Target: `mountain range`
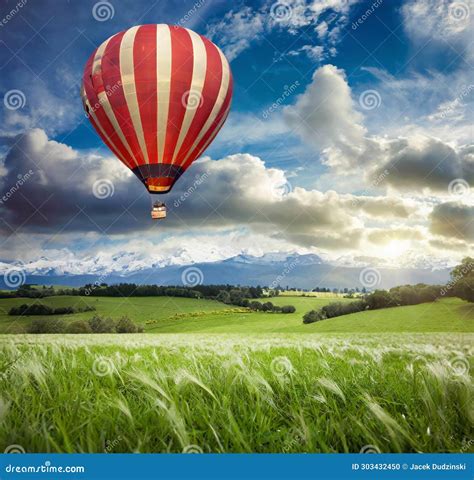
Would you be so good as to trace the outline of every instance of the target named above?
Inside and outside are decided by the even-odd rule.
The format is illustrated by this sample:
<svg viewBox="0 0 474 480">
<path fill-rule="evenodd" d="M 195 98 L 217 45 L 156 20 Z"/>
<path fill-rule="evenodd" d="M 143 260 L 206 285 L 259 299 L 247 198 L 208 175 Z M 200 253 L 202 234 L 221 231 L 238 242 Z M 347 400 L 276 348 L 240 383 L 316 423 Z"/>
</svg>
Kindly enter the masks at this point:
<svg viewBox="0 0 474 480">
<path fill-rule="evenodd" d="M 161 262 L 151 263 L 130 253 L 116 254 L 113 266 L 104 267 L 98 258 L 90 259 L 87 264 L 87 268 L 74 262 L 68 263 L 63 261 L 59 266 L 53 261 L 46 258 L 41 258 L 32 263 L 18 265 L 14 268 L 21 272 L 25 282 L 46 285 L 80 286 L 89 283 L 126 283 L 172 285 L 218 284 L 277 286 L 305 289 L 312 289 L 317 287 L 338 288 L 355 288 L 371 290 L 378 288 L 389 288 L 397 285 L 422 283 L 433 284 L 443 284 L 448 281 L 451 267 L 446 261 L 433 266 L 429 258 L 415 258 L 406 266 L 394 267 L 366 257 L 342 257 L 334 262 L 315 254 L 281 253 L 267 253 L 259 257 L 242 254 L 223 260 L 190 264 L 179 262 Z M 11 264 L 0 262 L 0 272 L 5 273 L 0 279 L 0 287 L 8 288 L 7 275 L 12 268 Z"/>
</svg>

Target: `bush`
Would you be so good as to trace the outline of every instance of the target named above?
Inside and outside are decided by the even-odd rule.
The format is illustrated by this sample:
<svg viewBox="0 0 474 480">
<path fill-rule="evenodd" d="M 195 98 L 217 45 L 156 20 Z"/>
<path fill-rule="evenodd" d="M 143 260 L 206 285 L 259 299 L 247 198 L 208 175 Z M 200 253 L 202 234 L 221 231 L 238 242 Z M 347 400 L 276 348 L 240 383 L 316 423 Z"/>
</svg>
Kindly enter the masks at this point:
<svg viewBox="0 0 474 480">
<path fill-rule="evenodd" d="M 308 312 L 303 316 L 303 323 L 308 324 L 317 322 L 325 319 L 326 318 L 321 311 L 322 310 L 312 310 Z"/>
<path fill-rule="evenodd" d="M 12 307 L 9 311 L 9 315 L 50 315 L 54 314 L 54 310 L 50 307 L 43 304 L 37 303 L 39 304 L 33 304 L 29 305 L 27 304 L 23 304 L 18 307 Z"/>
<path fill-rule="evenodd" d="M 264 312 L 273 311 L 274 307 L 272 303 L 273 302 L 266 302 L 262 304 L 262 309 Z"/>
<path fill-rule="evenodd" d="M 89 320 L 89 324 L 93 333 L 114 333 L 116 330 L 116 324 L 111 318 L 101 317 L 97 315 Z"/>
<path fill-rule="evenodd" d="M 138 333 L 143 332 L 143 328 L 140 326 L 138 326 L 131 320 L 126 316 L 124 316 L 119 319 L 116 324 L 116 332 L 119 333 Z"/>
<path fill-rule="evenodd" d="M 281 312 L 286 314 L 290 313 L 294 313 L 296 310 L 294 306 L 290 305 L 286 305 L 281 307 Z"/>
<path fill-rule="evenodd" d="M 88 334 L 92 333 L 92 329 L 90 325 L 87 321 L 82 320 L 78 320 L 78 321 L 71 322 L 67 327 L 67 333 L 76 334 Z"/>
<path fill-rule="evenodd" d="M 31 324 L 27 329 L 28 333 L 36 334 L 40 334 L 53 333 L 53 334 L 60 333 L 64 333 L 66 329 L 65 324 L 61 319 L 48 319 L 34 319 Z"/>
<path fill-rule="evenodd" d="M 263 309 L 263 306 L 261 302 L 255 301 L 251 301 L 248 306 L 251 310 L 260 311 L 264 310 Z"/>
<path fill-rule="evenodd" d="M 377 290 L 370 294 L 366 296 L 366 301 L 368 306 L 370 310 L 385 308 L 397 306 L 398 303 L 396 298 L 390 293 L 386 291 L 382 290 Z"/>
<path fill-rule="evenodd" d="M 349 314 L 359 312 L 365 310 L 367 307 L 367 303 L 363 300 L 358 301 L 350 302 L 347 303 L 335 302 L 322 307 L 321 311 L 325 318 L 331 318 Z"/>
</svg>

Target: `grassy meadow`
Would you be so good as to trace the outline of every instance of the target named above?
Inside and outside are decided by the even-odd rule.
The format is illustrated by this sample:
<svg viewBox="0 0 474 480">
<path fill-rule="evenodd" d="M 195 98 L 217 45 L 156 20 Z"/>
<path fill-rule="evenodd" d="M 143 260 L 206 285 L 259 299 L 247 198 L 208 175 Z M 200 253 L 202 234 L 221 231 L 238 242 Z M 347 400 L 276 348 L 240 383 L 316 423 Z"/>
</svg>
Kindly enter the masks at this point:
<svg viewBox="0 0 474 480">
<path fill-rule="evenodd" d="M 54 307 L 74 306 L 81 307 L 87 305 L 95 307 L 97 311 L 54 316 L 68 322 L 76 320 L 88 320 L 95 314 L 107 316 L 117 319 L 124 315 L 129 316 L 133 321 L 142 325 L 147 333 L 300 333 L 363 332 L 367 333 L 402 332 L 473 332 L 474 305 L 455 298 L 449 298 L 418 305 L 362 312 L 306 325 L 301 322 L 304 313 L 313 309 L 318 309 L 335 300 L 331 298 L 312 296 L 275 297 L 266 299 L 279 306 L 291 304 L 296 307 L 296 312 L 292 314 L 253 312 L 242 308 L 226 305 L 217 301 L 170 297 L 133 297 L 129 298 L 109 297 L 56 296 L 38 300 L 24 298 L 0 299 L 0 333 L 9 333 L 22 332 L 33 319 L 46 317 L 16 316 L 7 315 L 11 307 L 38 302 Z M 340 297 L 336 301 L 349 302 L 353 300 Z"/>
<path fill-rule="evenodd" d="M 0 378 L 0 445 L 16 444 L 31 452 L 356 452 L 362 450 L 389 452 L 458 452 L 466 450 L 466 440 L 472 438 L 472 386 L 468 370 L 473 351 L 472 336 L 453 334 L 405 335 L 260 335 L 141 335 L 2 336 L 0 346 L 4 374 Z"/>
<path fill-rule="evenodd" d="M 335 299 L 316 295 L 270 298 L 275 305 L 295 305 L 295 314 L 251 312 L 210 300 L 160 297 L 124 298 L 98 297 L 50 297 L 39 301 L 53 307 L 94 305 L 96 311 L 60 316 L 65 322 L 91 318 L 95 313 L 117 319 L 124 314 L 145 327 L 145 334 L 51 335 L 5 334 L 23 331 L 33 317 L 8 316 L 9 308 L 36 300 L 21 298 L 0 300 L 0 389 L 0 449 L 19 444 L 27 452 L 347 452 L 371 451 L 392 452 L 464 452 L 472 450 L 472 379 L 474 307 L 453 297 L 419 305 L 358 313 L 303 326 L 302 315 Z"/>
</svg>

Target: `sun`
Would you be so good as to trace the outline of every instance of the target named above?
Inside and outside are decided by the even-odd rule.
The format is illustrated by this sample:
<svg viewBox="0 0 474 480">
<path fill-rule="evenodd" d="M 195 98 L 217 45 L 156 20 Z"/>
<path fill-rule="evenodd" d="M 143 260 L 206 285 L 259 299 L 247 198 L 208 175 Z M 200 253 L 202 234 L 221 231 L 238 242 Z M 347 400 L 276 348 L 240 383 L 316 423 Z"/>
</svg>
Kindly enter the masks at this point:
<svg viewBox="0 0 474 480">
<path fill-rule="evenodd" d="M 381 252 L 384 257 L 389 258 L 397 258 L 408 250 L 410 246 L 410 242 L 407 240 L 391 240 L 388 244 L 381 248 Z"/>
</svg>

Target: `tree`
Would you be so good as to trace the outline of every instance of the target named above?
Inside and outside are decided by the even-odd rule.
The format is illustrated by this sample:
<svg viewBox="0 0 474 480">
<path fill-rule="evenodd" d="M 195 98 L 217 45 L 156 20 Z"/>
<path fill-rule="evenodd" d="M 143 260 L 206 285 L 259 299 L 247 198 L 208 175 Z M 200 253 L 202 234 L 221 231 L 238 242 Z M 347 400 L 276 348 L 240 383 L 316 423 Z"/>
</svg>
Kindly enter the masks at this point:
<svg viewBox="0 0 474 480">
<path fill-rule="evenodd" d="M 46 319 L 34 319 L 31 324 L 28 328 L 28 333 L 37 334 L 44 334 L 53 333 L 51 334 L 63 333 L 65 330 L 65 324 L 62 320 L 58 319 L 44 318 Z"/>
<path fill-rule="evenodd" d="M 397 306 L 397 304 L 393 296 L 388 292 L 384 290 L 377 290 L 370 294 L 366 296 L 366 301 L 368 306 L 370 310 Z"/>
<path fill-rule="evenodd" d="M 281 312 L 286 314 L 289 313 L 294 313 L 296 310 L 294 306 L 290 305 L 286 305 L 281 307 Z"/>
<path fill-rule="evenodd" d="M 119 333 L 138 333 L 143 331 L 142 327 L 136 325 L 129 317 L 125 316 L 119 319 L 116 324 L 116 332 Z"/>
<path fill-rule="evenodd" d="M 322 310 L 311 310 L 306 313 L 303 317 L 303 323 L 306 324 L 314 323 L 326 319 L 321 311 Z"/>
<path fill-rule="evenodd" d="M 92 331 L 91 327 L 87 321 L 82 320 L 78 320 L 78 321 L 71 322 L 67 327 L 67 333 L 76 334 L 88 334 L 92 333 Z"/>
<path fill-rule="evenodd" d="M 116 331 L 116 327 L 115 323 L 111 318 L 101 317 L 97 315 L 90 320 L 89 319 L 89 324 L 94 334 L 95 333 L 113 333 Z"/>
<path fill-rule="evenodd" d="M 474 259 L 470 257 L 467 257 L 462 260 L 461 264 L 452 269 L 451 276 L 451 282 L 449 282 L 447 286 L 442 289 L 441 293 L 448 294 L 452 291 L 453 295 L 469 302 L 474 302 Z"/>
</svg>

